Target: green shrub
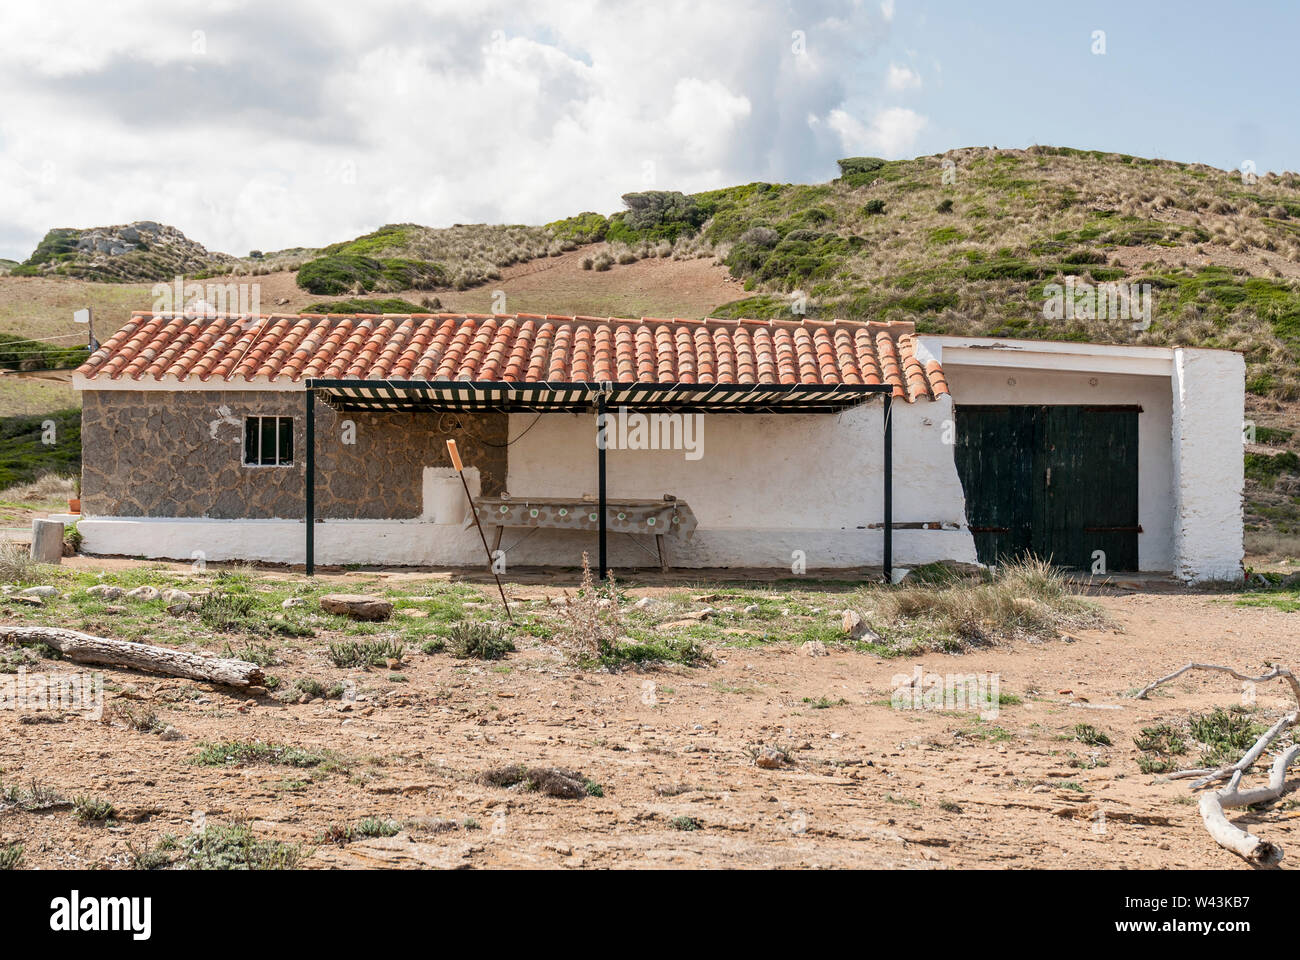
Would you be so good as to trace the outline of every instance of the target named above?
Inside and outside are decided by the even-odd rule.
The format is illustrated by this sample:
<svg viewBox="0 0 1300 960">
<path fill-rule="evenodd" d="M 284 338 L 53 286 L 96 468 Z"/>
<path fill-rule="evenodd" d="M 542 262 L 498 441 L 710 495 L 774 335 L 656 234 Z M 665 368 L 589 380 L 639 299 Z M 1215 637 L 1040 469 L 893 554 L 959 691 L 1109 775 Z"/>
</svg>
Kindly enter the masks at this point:
<svg viewBox="0 0 1300 960">
<path fill-rule="evenodd" d="M 862 213 L 867 216 L 880 215 L 885 212 L 885 204 L 883 200 L 878 198 L 874 198 L 866 203 L 862 208 Z"/>
<path fill-rule="evenodd" d="M 356 667 L 383 666 L 390 660 L 401 660 L 405 649 L 403 643 L 390 639 L 359 641 L 343 641 L 329 644 L 329 656 L 333 663 L 339 668 Z"/>
<path fill-rule="evenodd" d="M 841 159 L 837 161 L 841 174 L 841 179 L 847 180 L 856 176 L 863 176 L 875 173 L 884 167 L 887 163 L 885 159 L 874 157 L 853 157 Z"/>
<path fill-rule="evenodd" d="M 294 869 L 311 854 L 297 844 L 286 844 L 278 841 L 258 839 L 245 824 L 209 825 L 200 833 L 191 836 L 184 841 L 183 863 L 186 868 L 197 870 L 283 870 Z"/>
<path fill-rule="evenodd" d="M 1157 753 L 1163 755 L 1178 755 L 1186 752 L 1186 744 L 1180 733 L 1168 723 L 1163 723 L 1150 727 L 1142 728 L 1139 736 L 1134 738 L 1134 744 L 1139 750 L 1150 753 Z"/>
<path fill-rule="evenodd" d="M 110 820 L 116 812 L 112 803 L 106 800 L 83 795 L 77 797 L 73 800 L 74 812 L 77 819 L 82 822 L 104 822 Z"/>
<path fill-rule="evenodd" d="M 81 473 L 81 411 L 75 407 L 38 415 L 0 417 L 0 489 L 30 482 L 47 473 L 62 476 L 75 476 Z M 55 443 L 43 443 L 47 420 L 54 422 Z"/>
<path fill-rule="evenodd" d="M 402 258 L 377 259 L 357 254 L 334 254 L 306 262 L 297 272 L 297 285 L 311 293 L 321 295 L 336 295 L 354 292 L 393 291 L 408 289 L 429 289 L 449 283 L 446 270 L 439 264 Z"/>
<path fill-rule="evenodd" d="M 609 226 L 609 220 L 601 214 L 590 212 L 583 212 L 578 215 L 546 224 L 546 229 L 559 240 L 570 240 L 579 244 L 599 242 L 605 239 Z"/>
<path fill-rule="evenodd" d="M 62 346 L 47 342 L 41 342 L 6 333 L 0 333 L 0 368 L 18 371 L 25 371 L 75 368 L 85 362 L 89 355 L 88 347 L 82 346 Z"/>
<path fill-rule="evenodd" d="M 1269 487 L 1273 486 L 1278 477 L 1284 473 L 1300 473 L 1300 457 L 1294 451 L 1284 451 L 1276 454 L 1244 453 L 1244 471 L 1247 478 Z"/>
<path fill-rule="evenodd" d="M 253 764 L 265 764 L 304 768 L 319 767 L 323 765 L 335 766 L 337 762 L 330 752 L 308 750 L 288 745 L 258 741 L 229 741 L 220 743 L 203 743 L 193 759 L 194 763 L 201 766 L 243 766 Z"/>
<path fill-rule="evenodd" d="M 1073 738 L 1078 741 L 1090 746 L 1111 746 L 1112 742 L 1108 735 L 1091 725 L 1084 723 L 1077 723 L 1073 730 Z"/>
<path fill-rule="evenodd" d="M 408 314 L 425 312 L 423 307 L 400 298 L 372 299 L 355 298 L 339 301 L 313 303 L 299 313 L 310 314 Z"/>
<path fill-rule="evenodd" d="M 213 589 L 201 599 L 198 612 L 201 621 L 212 630 L 222 632 L 253 629 L 260 625 L 251 620 L 256 604 L 255 598 L 245 594 L 234 594 L 221 590 Z"/>
<path fill-rule="evenodd" d="M 453 656 L 462 659 L 496 660 L 515 650 L 514 644 L 499 626 L 491 624 L 463 621 L 453 626 L 448 639 Z"/>
</svg>

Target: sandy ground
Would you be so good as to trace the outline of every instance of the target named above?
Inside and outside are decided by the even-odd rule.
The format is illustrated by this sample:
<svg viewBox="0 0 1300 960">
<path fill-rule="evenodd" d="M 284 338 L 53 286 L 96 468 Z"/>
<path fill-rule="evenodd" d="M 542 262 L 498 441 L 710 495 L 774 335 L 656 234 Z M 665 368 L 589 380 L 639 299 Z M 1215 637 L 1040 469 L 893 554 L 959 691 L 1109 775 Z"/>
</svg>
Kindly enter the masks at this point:
<svg viewBox="0 0 1300 960">
<path fill-rule="evenodd" d="M 1240 701 L 1240 688 L 1231 681 L 1188 676 L 1146 702 L 1121 695 L 1192 659 L 1227 662 L 1249 671 L 1296 656 L 1297 615 L 1234 605 L 1228 597 L 1139 589 L 1100 598 L 1116 629 L 1080 632 L 1074 642 L 1022 643 L 955 656 L 895 659 L 835 650 L 820 658 L 788 645 L 719 647 L 716 666 L 607 673 L 574 670 L 541 645 L 491 664 L 408 651 L 398 683 L 387 670 L 338 670 L 313 646 L 273 673 L 355 683 L 356 699 L 287 704 L 192 683 L 109 669 L 107 704 L 151 709 L 185 736 L 171 742 L 120 724 L 72 717 L 55 723 L 22 722 L 13 710 L 0 714 L 0 775 L 7 786 L 39 783 L 66 795 L 93 794 L 110 800 L 118 810 L 115 825 L 79 824 L 69 807 L 0 814 L 0 843 L 24 843 L 27 867 L 129 866 L 128 841 L 147 848 L 165 833 L 185 836 L 196 822 L 248 821 L 259 834 L 312 846 L 326 827 L 375 815 L 407 823 L 397 836 L 318 845 L 308 867 L 1052 867 L 1113 868 L 1246 867 L 1205 834 L 1186 784 L 1139 773 L 1132 738 L 1145 725 Z M 925 672 L 997 674 L 1001 692 L 1021 698 L 983 722 L 972 712 L 893 709 L 894 676 Z M 348 769 L 319 777 L 285 766 L 210 768 L 191 763 L 201 741 L 256 739 L 338 751 Z M 507 762 L 574 768 L 604 787 L 604 796 L 565 800 L 479 785 L 478 774 Z M 1286 802 L 1239 819 L 1289 849 L 1300 843 L 1299 815 Z M 756 743 L 790 747 L 794 763 L 776 770 L 756 767 L 747 751 Z M 1272 720 L 1287 705 L 1282 688 L 1258 691 L 1260 720 Z M 1081 721 L 1107 732 L 1114 746 L 1091 748 L 1070 738 Z M 516 593 L 539 604 L 559 587 L 524 586 Z M 804 701 L 824 698 L 837 705 L 817 710 Z"/>
</svg>

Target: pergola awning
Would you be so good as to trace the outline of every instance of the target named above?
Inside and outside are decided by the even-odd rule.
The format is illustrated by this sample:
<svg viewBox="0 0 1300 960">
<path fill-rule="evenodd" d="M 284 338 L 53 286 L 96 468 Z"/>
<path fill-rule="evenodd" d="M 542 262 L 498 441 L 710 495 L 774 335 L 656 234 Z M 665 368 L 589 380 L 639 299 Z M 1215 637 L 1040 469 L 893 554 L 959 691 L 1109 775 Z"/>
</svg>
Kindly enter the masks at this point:
<svg viewBox="0 0 1300 960">
<path fill-rule="evenodd" d="M 596 412 L 597 436 L 602 435 L 608 410 L 624 408 L 645 412 L 694 413 L 788 413 L 821 414 L 836 413 L 863 403 L 878 394 L 882 396 L 884 521 L 883 526 L 883 565 L 887 581 L 892 575 L 892 386 L 885 384 L 741 384 L 635 383 L 450 381 L 307 378 L 305 382 L 306 444 L 306 573 L 314 574 L 315 429 L 314 406 L 317 397 L 339 411 L 388 412 Z M 599 577 L 604 581 L 607 573 L 607 513 L 605 444 L 597 441 L 599 541 Z"/>
<path fill-rule="evenodd" d="M 306 387 L 335 409 L 346 411 L 589 412 L 601 397 L 607 409 L 624 407 L 647 412 L 813 414 L 837 413 L 867 401 L 877 394 L 889 394 L 892 388 L 884 384 L 796 384 L 523 382 L 458 380 L 452 381 L 405 380 L 347 378 L 343 379 L 307 379 Z"/>
</svg>

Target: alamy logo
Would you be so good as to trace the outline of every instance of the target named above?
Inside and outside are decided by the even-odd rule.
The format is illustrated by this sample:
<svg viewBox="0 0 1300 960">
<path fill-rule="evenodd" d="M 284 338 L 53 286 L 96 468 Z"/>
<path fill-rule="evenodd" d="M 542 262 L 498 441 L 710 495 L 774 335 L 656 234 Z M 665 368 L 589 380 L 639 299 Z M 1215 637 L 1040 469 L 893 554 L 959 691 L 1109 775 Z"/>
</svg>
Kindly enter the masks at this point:
<svg viewBox="0 0 1300 960">
<path fill-rule="evenodd" d="M 58 932 L 81 932 L 130 931 L 136 941 L 151 939 L 151 897 L 82 897 L 75 888 L 68 897 L 56 897 L 51 902 L 50 930 Z"/>
<path fill-rule="evenodd" d="M 1067 276 L 1065 284 L 1052 283 L 1045 285 L 1043 315 L 1047 320 L 1074 319 L 1131 320 L 1132 330 L 1147 330 L 1151 324 L 1152 302 L 1152 289 L 1150 284 L 1129 284 L 1110 282 L 1095 285 Z"/>
<path fill-rule="evenodd" d="M 597 447 L 601 450 L 683 450 L 687 461 L 702 459 L 703 453 L 703 414 L 629 413 L 625 407 L 620 407 L 616 416 L 606 413 L 598 417 Z"/>
<path fill-rule="evenodd" d="M 21 665 L 13 675 L 0 676 L 0 710 L 43 712 L 73 712 L 95 721 L 103 716 L 103 673 L 65 673 L 49 674 L 38 672 L 30 673 Z"/>
<path fill-rule="evenodd" d="M 891 705 L 896 710 L 976 711 L 982 720 L 989 721 L 997 719 L 1000 703 L 1000 674 L 946 674 L 926 673 L 918 664 L 912 674 L 898 674 L 892 677 Z"/>
<path fill-rule="evenodd" d="M 260 283 L 185 283 L 183 276 L 177 276 L 171 284 L 162 281 L 151 288 L 154 314 L 170 314 L 183 313 L 185 319 L 211 319 L 228 316 L 257 317 L 261 312 Z"/>
</svg>

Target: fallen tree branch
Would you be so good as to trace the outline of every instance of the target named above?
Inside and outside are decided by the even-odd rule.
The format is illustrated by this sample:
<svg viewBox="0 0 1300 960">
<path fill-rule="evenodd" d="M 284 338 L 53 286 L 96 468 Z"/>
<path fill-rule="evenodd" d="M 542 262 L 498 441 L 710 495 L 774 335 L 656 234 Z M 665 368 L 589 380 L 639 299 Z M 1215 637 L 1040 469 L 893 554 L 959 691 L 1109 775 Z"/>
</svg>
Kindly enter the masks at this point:
<svg viewBox="0 0 1300 960">
<path fill-rule="evenodd" d="M 1262 839 L 1231 823 L 1224 814 L 1224 808 L 1239 808 L 1276 799 L 1285 790 L 1285 771 L 1300 753 L 1300 745 L 1293 745 L 1277 757 L 1273 765 L 1268 786 L 1245 791 L 1237 791 L 1236 784 L 1240 778 L 1239 774 L 1234 776 L 1233 784 L 1223 790 L 1202 795 L 1199 805 L 1202 818 L 1210 834 L 1220 845 L 1253 863 L 1266 866 L 1280 862 L 1283 856 L 1282 848 L 1276 844 Z"/>
<path fill-rule="evenodd" d="M 76 662 L 122 667 L 241 688 L 262 684 L 266 678 L 256 664 L 240 660 L 209 657 L 158 646 L 98 637 L 66 629 L 46 627 L 0 625 L 0 639 L 16 643 L 42 642 L 58 651 L 65 657 Z"/>
<path fill-rule="evenodd" d="M 1138 699 L 1146 699 L 1149 693 L 1159 686 L 1172 680 L 1193 669 L 1223 672 L 1237 679 L 1255 683 L 1261 683 L 1284 677 L 1290 685 L 1298 706 L 1300 706 L 1300 682 L 1288 668 L 1277 667 L 1262 676 L 1255 677 L 1240 673 L 1234 669 L 1223 665 L 1196 663 L 1189 663 L 1176 671 L 1151 683 L 1134 695 Z"/>
<path fill-rule="evenodd" d="M 1188 770 L 1169 775 L 1171 779 L 1198 778 L 1190 787 L 1196 789 L 1220 780 L 1229 779 L 1228 785 L 1221 790 L 1201 795 L 1199 808 L 1206 829 L 1219 845 L 1256 865 L 1271 866 L 1283 860 L 1283 850 L 1278 844 L 1263 840 L 1230 822 L 1224 813 L 1225 809 L 1246 807 L 1276 799 L 1285 791 L 1285 771 L 1300 753 L 1300 744 L 1291 746 L 1274 760 L 1268 786 L 1243 791 L 1238 788 L 1244 775 L 1279 735 L 1294 726 L 1300 718 L 1300 682 L 1289 669 L 1276 666 L 1266 674 L 1256 677 L 1243 674 L 1230 667 L 1213 664 L 1190 663 L 1180 669 L 1150 684 L 1135 695 L 1144 700 L 1153 689 L 1193 669 L 1225 673 L 1237 679 L 1253 683 L 1260 683 L 1284 678 L 1290 686 L 1298 708 L 1285 714 L 1260 736 L 1247 752 L 1234 764 L 1216 769 Z"/>
</svg>

